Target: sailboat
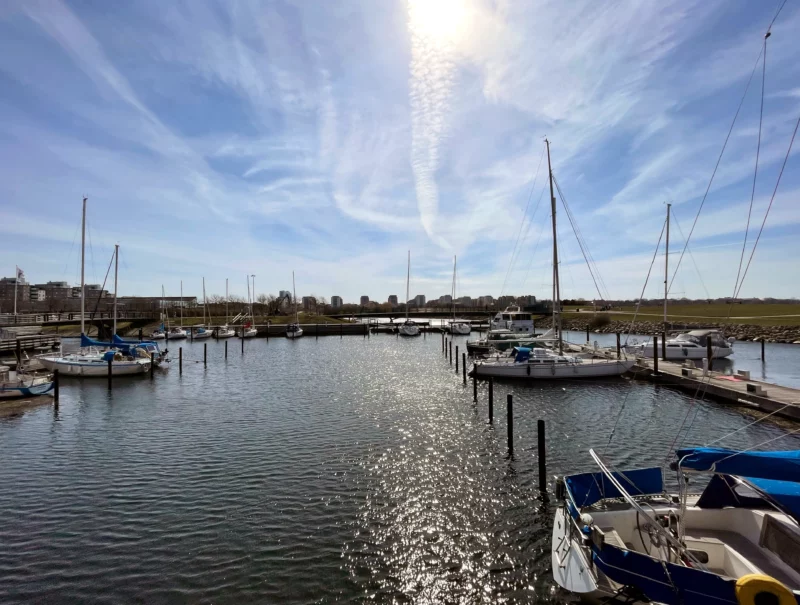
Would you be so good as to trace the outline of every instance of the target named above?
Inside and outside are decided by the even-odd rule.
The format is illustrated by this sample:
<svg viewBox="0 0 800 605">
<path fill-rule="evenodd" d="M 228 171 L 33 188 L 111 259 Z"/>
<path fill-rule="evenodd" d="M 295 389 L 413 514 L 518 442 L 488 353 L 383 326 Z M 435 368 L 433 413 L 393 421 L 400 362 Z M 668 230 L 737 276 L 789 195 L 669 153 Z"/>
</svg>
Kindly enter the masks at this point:
<svg viewBox="0 0 800 605">
<path fill-rule="evenodd" d="M 250 284 L 250 276 L 246 276 L 248 289 L 248 299 L 250 320 L 245 322 L 242 327 L 242 338 L 251 338 L 257 336 L 257 330 L 254 325 L 253 307 L 252 298 L 255 294 L 254 279 L 253 275 L 253 291 L 251 297 Z"/>
<path fill-rule="evenodd" d="M 235 330 L 229 327 L 228 323 L 229 319 L 228 307 L 229 303 L 228 284 L 228 280 L 226 277 L 226 286 L 225 309 L 225 319 L 226 323 L 218 328 L 217 327 L 216 334 L 216 338 L 229 338 L 237 335 Z"/>
<path fill-rule="evenodd" d="M 84 376 L 107 376 L 109 371 L 109 360 L 111 363 L 111 372 L 113 376 L 145 373 L 149 371 L 152 362 L 149 355 L 141 349 L 131 349 L 126 352 L 119 350 L 110 350 L 99 352 L 94 348 L 83 348 L 78 352 L 65 355 L 61 352 L 54 354 L 45 354 L 37 357 L 43 366 L 51 371 L 58 370 L 61 375 Z M 83 347 L 85 343 L 90 342 L 85 333 L 85 248 L 86 210 L 87 198 L 84 196 L 82 206 L 81 281 L 81 342 Z M 133 355 L 141 353 L 142 357 Z"/>
<path fill-rule="evenodd" d="M 449 330 L 452 335 L 468 335 L 471 331 L 471 323 L 461 319 L 456 320 L 455 313 L 456 287 L 456 277 L 457 257 L 454 255 L 454 261 L 453 276 L 451 292 L 451 303 L 453 318 L 449 324 Z"/>
<path fill-rule="evenodd" d="M 632 368 L 636 360 L 622 360 L 603 358 L 599 359 L 564 355 L 563 350 L 560 307 L 560 293 L 556 220 L 556 201 L 553 185 L 553 176 L 550 161 L 549 140 L 546 139 L 550 188 L 553 240 L 553 328 L 557 341 L 557 351 L 542 348 L 514 347 L 509 355 L 474 361 L 471 374 L 478 377 L 496 377 L 530 379 L 544 379 L 619 376 Z"/>
<path fill-rule="evenodd" d="M 405 322 L 400 325 L 398 329 L 399 335 L 411 337 L 420 335 L 420 328 L 415 322 L 409 319 L 409 307 L 410 285 L 410 249 L 408 252 L 407 277 L 406 302 L 406 317 Z"/>
<path fill-rule="evenodd" d="M 203 323 L 201 327 L 197 328 L 194 334 L 194 339 L 203 339 L 208 338 L 212 336 L 212 330 L 207 328 L 206 318 L 207 314 L 207 305 L 206 298 L 205 281 L 203 276 L 202 284 L 203 294 Z M 209 321 L 210 323 L 210 316 Z"/>
<path fill-rule="evenodd" d="M 295 316 L 295 322 L 287 326 L 286 333 L 286 337 L 292 339 L 298 338 L 303 336 L 303 331 L 299 323 L 299 318 L 297 306 L 297 302 L 295 284 L 295 275 L 293 270 L 293 292 Z"/>
<path fill-rule="evenodd" d="M 168 335 L 168 339 L 171 340 L 186 339 L 188 336 L 187 332 L 183 328 L 183 300 L 182 279 L 180 285 L 180 303 L 179 307 L 180 315 L 180 326 L 174 326 L 169 329 Z"/>
<path fill-rule="evenodd" d="M 16 371 L 11 371 L 9 367 L 4 365 L 0 365 L 0 401 L 8 399 L 31 397 L 45 394 L 54 388 L 53 375 L 49 373 L 45 375 L 25 374 L 20 365 Z"/>
</svg>

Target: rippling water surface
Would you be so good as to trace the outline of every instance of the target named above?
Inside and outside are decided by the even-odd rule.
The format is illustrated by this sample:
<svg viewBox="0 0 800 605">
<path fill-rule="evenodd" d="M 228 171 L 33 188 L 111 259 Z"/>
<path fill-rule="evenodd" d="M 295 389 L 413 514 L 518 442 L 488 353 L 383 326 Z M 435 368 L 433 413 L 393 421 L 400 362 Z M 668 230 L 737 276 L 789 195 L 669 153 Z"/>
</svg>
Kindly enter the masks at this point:
<svg viewBox="0 0 800 605">
<path fill-rule="evenodd" d="M 690 408 L 691 397 L 667 389 L 626 381 L 495 385 L 495 425 L 487 424 L 487 387 L 480 385 L 478 402 L 442 355 L 438 336 L 405 340 L 382 334 L 366 340 L 358 337 L 251 340 L 241 356 L 240 341 L 230 340 L 228 361 L 223 360 L 223 343 L 208 342 L 209 365 L 201 365 L 203 343 L 184 343 L 184 372 L 179 376 L 176 362 L 167 373 L 118 380 L 110 394 L 104 380 L 62 381 L 61 407 L 35 406 L 0 420 L 0 602 L 13 602 L 324 602 L 483 602 L 558 603 L 570 600 L 554 590 L 549 571 L 550 508 L 538 498 L 536 463 L 536 419 L 547 420 L 549 475 L 591 469 L 588 447 L 604 448 L 616 423 L 608 454 L 619 466 L 661 463 L 681 422 L 689 415 L 691 444 L 704 444 L 754 420 L 738 410 L 703 401 Z M 767 421 L 733 435 L 724 445 L 751 446 L 786 433 L 780 425 Z M 505 394 L 514 393 L 515 455 L 507 456 Z M 794 435 L 773 443 L 778 447 L 800 447 Z"/>
</svg>

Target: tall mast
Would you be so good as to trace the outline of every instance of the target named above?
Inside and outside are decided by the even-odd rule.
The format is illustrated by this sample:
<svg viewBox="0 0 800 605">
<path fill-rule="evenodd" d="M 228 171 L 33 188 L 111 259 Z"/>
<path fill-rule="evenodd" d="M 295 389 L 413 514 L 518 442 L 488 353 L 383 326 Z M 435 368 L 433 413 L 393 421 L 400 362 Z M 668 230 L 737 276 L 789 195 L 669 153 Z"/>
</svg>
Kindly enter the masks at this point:
<svg viewBox="0 0 800 605">
<path fill-rule="evenodd" d="M 457 258 L 454 254 L 454 267 L 452 283 L 451 292 L 451 307 L 453 315 L 453 320 L 455 320 L 455 307 L 456 285 L 456 274 L 457 262 Z"/>
<path fill-rule="evenodd" d="M 250 284 L 250 276 L 246 275 L 247 288 L 248 304 L 252 316 L 252 305 L 251 301 Z"/>
<path fill-rule="evenodd" d="M 182 279 L 180 282 L 180 326 L 182 329 L 183 321 L 183 302 Z"/>
<path fill-rule="evenodd" d="M 229 300 L 228 291 L 228 278 L 226 278 L 226 326 L 228 323 L 228 298 Z"/>
<path fill-rule="evenodd" d="M 254 304 L 255 300 L 255 274 L 251 274 L 252 280 L 252 290 L 251 309 L 250 307 L 251 315 L 251 320 L 254 326 L 255 324 L 253 309 Z"/>
<path fill-rule="evenodd" d="M 553 318 L 554 326 L 557 330 L 558 340 L 559 354 L 563 353 L 563 346 L 561 325 L 560 304 L 560 292 L 558 266 L 557 232 L 556 221 L 556 200 L 553 187 L 553 178 L 551 164 L 549 140 L 545 139 L 547 150 L 548 162 L 549 182 L 551 202 L 552 223 L 553 237 L 553 277 L 554 285 Z"/>
<path fill-rule="evenodd" d="M 670 212 L 671 206 L 672 205 L 667 202 L 666 232 L 665 268 L 664 287 L 664 315 L 663 319 L 665 331 L 667 328 L 667 317 L 668 283 L 668 265 L 669 243 Z"/>
<path fill-rule="evenodd" d="M 407 280 L 406 306 L 406 321 L 409 317 L 409 299 L 410 293 L 409 289 L 410 283 L 410 250 L 408 251 Z"/>
<path fill-rule="evenodd" d="M 293 270 L 293 293 L 296 322 L 299 326 L 299 319 L 297 307 L 296 291 L 295 284 L 295 274 Z"/>
<path fill-rule="evenodd" d="M 161 306 L 162 318 L 162 324 L 166 321 L 166 326 L 165 331 L 169 331 L 169 318 L 168 309 L 165 302 L 165 289 L 162 283 L 162 302 Z"/>
<path fill-rule="evenodd" d="M 85 266 L 85 238 L 86 216 L 86 208 L 87 198 L 83 197 L 82 214 L 82 232 L 81 255 L 81 291 L 80 295 L 81 301 L 81 334 L 85 334 Z"/>
<path fill-rule="evenodd" d="M 204 325 L 206 322 L 206 318 L 207 304 L 206 297 L 205 284 L 204 277 L 202 278 L 203 300 L 203 313 L 204 311 L 203 320 Z M 209 316 L 209 321 L 210 319 L 210 314 Z M 210 320 L 209 323 L 210 325 Z"/>
<path fill-rule="evenodd" d="M 119 245 L 115 244 L 115 267 L 114 290 L 113 313 L 113 335 L 117 335 L 117 308 L 118 286 L 118 255 Z"/>
</svg>

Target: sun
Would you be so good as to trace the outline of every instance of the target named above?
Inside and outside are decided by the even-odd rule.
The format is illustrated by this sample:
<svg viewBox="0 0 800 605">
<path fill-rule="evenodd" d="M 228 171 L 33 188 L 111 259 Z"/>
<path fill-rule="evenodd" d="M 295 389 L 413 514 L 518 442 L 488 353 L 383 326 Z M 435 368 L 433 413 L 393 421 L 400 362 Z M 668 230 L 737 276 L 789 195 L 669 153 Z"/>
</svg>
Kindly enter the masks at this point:
<svg viewBox="0 0 800 605">
<path fill-rule="evenodd" d="M 466 11 L 465 3 L 460 0 L 409 0 L 409 27 L 411 31 L 435 44 L 455 44 L 463 34 Z"/>
</svg>

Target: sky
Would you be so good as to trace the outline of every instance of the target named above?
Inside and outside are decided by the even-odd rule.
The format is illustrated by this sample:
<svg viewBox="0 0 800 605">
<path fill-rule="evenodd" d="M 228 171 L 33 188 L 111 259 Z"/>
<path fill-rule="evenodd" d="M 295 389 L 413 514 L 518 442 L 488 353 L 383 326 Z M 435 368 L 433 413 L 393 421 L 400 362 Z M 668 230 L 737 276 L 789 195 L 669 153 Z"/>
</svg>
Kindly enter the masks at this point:
<svg viewBox="0 0 800 605">
<path fill-rule="evenodd" d="M 454 256 L 458 257 L 457 296 L 531 294 L 548 299 L 552 286 L 552 232 L 544 138 L 551 141 L 552 170 L 600 275 L 597 289 L 560 200 L 556 211 L 562 298 L 637 298 L 655 259 L 644 297 L 663 296 L 664 250 L 655 251 L 669 201 L 673 206 L 669 261 L 675 267 L 751 74 L 756 70 L 685 255 L 672 283 L 670 297 L 732 296 L 753 195 L 745 265 L 771 196 L 800 110 L 800 4 L 789 1 L 777 17 L 768 40 L 758 173 L 753 190 L 762 88 L 760 50 L 780 3 L 737 0 L 518 2 L 511 0 L 326 1 L 211 0 L 108 2 L 97 0 L 11 0 L 0 4 L 0 271 L 10 277 L 18 264 L 34 284 L 52 280 L 79 281 L 81 199 L 88 196 L 87 282 L 102 282 L 116 242 L 120 245 L 120 294 L 129 295 L 179 294 L 201 295 L 224 294 L 227 277 L 231 294 L 246 295 L 246 275 L 254 275 L 258 294 L 290 289 L 295 270 L 298 294 L 385 301 L 390 294 L 405 295 L 407 251 L 411 251 L 410 296 L 450 294 Z M 800 142 L 794 146 L 740 296 L 797 297 L 800 250 Z"/>
</svg>

